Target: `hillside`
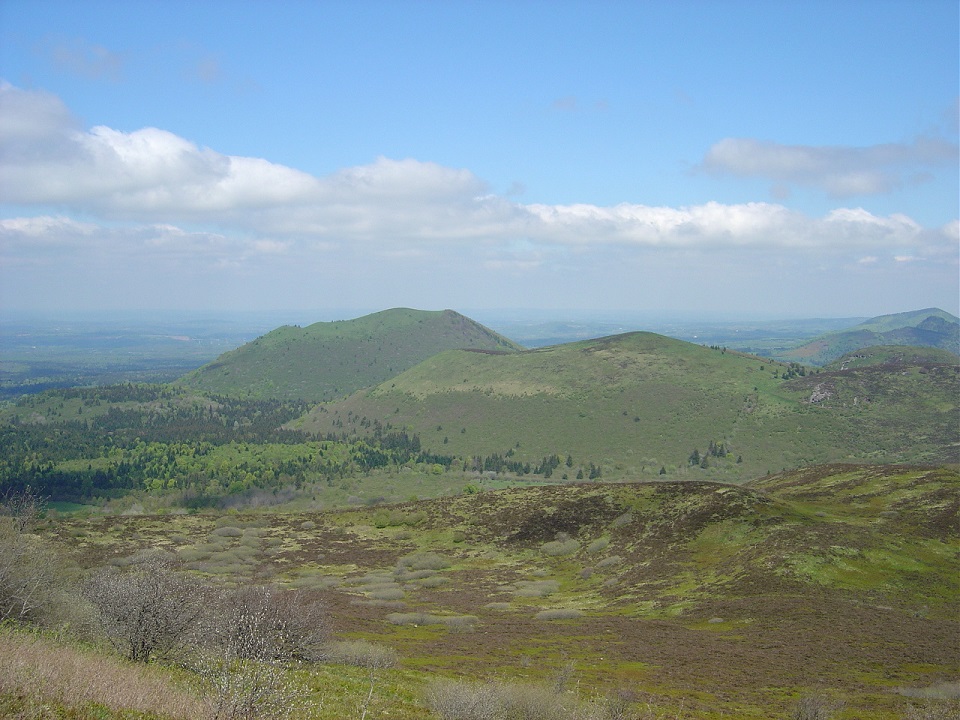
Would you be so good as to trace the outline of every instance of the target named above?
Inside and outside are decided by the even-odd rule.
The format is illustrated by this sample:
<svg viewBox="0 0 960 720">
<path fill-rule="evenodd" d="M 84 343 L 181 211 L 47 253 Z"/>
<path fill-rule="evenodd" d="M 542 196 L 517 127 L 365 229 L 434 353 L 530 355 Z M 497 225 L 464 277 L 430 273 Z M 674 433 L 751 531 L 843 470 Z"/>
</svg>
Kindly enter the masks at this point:
<svg viewBox="0 0 960 720">
<path fill-rule="evenodd" d="M 506 463 L 536 463 L 552 453 L 570 462 L 556 471 L 572 480 L 593 463 L 602 469 L 603 477 L 713 479 L 737 481 L 785 468 L 856 458 L 879 462 L 956 460 L 957 453 L 957 405 L 960 376 L 957 365 L 925 363 L 809 374 L 797 364 L 792 366 L 720 349 L 713 349 L 649 333 L 628 334 L 505 355 L 454 351 L 435 356 L 385 383 L 337 402 L 319 406 L 291 426 L 313 431 L 363 434 L 373 420 L 416 431 L 427 450 L 462 456 L 498 456 L 481 468 L 498 470 Z"/>
<path fill-rule="evenodd" d="M 947 350 L 928 347 L 896 345 L 887 346 L 873 346 L 854 351 L 846 354 L 826 365 L 823 369 L 833 371 L 865 366 L 888 365 L 893 366 L 954 365 L 958 363 L 956 355 Z"/>
<path fill-rule="evenodd" d="M 323 401 L 348 395 L 356 390 L 382 382 L 439 352 L 457 348 L 510 352 L 522 349 L 518 345 L 454 311 L 422 311 L 407 309 L 392 309 L 345 321 L 316 323 L 306 327 L 284 326 L 219 357 L 214 361 L 183 377 L 178 384 L 195 389 L 226 395 L 289 400 Z"/>
<path fill-rule="evenodd" d="M 69 550 L 86 566 L 113 563 L 151 546 L 175 553 L 193 574 L 233 582 L 257 581 L 322 593 L 340 636 L 381 643 L 400 653 L 400 668 L 384 682 L 382 715 L 410 719 L 431 717 L 417 688 L 438 677 L 554 683 L 565 672 L 573 687 L 601 695 L 618 689 L 641 708 L 659 708 L 655 717 L 713 718 L 783 718 L 803 695 L 824 695 L 850 716 L 897 720 L 922 692 L 956 678 L 960 668 L 956 548 L 960 479 L 955 471 L 935 467 L 831 465 L 771 476 L 741 487 L 709 482 L 587 483 L 508 490 L 328 513 L 198 515 L 89 518 L 51 522 L 40 532 Z M 353 698 L 338 699 L 329 667 L 300 667 L 324 701 L 323 718 L 345 718 Z"/>
<path fill-rule="evenodd" d="M 876 317 L 846 330 L 827 334 L 809 342 L 778 354 L 780 359 L 817 365 L 825 365 L 842 356 L 860 349 L 873 346 L 922 346 L 946 350 L 960 356 L 960 319 L 942 310 L 932 308 L 923 310 Z"/>
</svg>

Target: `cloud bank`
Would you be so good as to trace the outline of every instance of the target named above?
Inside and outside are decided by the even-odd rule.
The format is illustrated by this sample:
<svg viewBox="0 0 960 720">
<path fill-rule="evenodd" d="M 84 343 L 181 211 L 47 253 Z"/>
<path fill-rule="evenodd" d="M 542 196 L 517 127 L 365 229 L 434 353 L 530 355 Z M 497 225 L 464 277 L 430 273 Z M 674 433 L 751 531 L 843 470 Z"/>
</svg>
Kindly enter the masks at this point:
<svg viewBox="0 0 960 720">
<path fill-rule="evenodd" d="M 840 198 L 887 193 L 921 177 L 925 169 L 956 165 L 960 156 L 957 145 L 939 137 L 922 136 L 909 143 L 892 143 L 863 147 L 782 145 L 777 143 L 747 138 L 726 138 L 713 145 L 704 158 L 700 168 L 711 174 L 728 174 L 740 177 L 767 179 L 779 184 L 812 186 L 823 190 L 831 197 Z"/>
<path fill-rule="evenodd" d="M 777 203 L 705 204 L 676 207 L 624 203 L 613 206 L 524 204 L 507 195 L 498 195 L 470 171 L 412 159 L 377 158 L 373 162 L 320 177 L 259 158 L 224 155 L 166 131 L 150 127 L 127 133 L 102 126 L 83 129 L 57 96 L 1 84 L 0 89 L 0 197 L 13 214 L 0 221 L 0 263 L 6 268 L 41 266 L 72 256 L 79 262 L 127 260 L 149 270 L 246 268 L 256 272 L 287 257 L 289 269 L 331 261 L 424 260 L 455 274 L 460 266 L 526 273 L 554 265 L 574 272 L 587 257 L 626 258 L 631 253 L 673 252 L 719 255 L 742 264 L 763 253 L 800 257 L 815 251 L 819 263 L 831 257 L 866 268 L 899 258 L 956 263 L 958 224 L 926 229 L 905 215 L 878 216 L 859 208 L 840 208 L 815 218 Z M 724 140 L 712 149 L 704 164 L 710 171 L 760 175 L 783 181 L 819 183 L 839 194 L 853 188 L 878 190 L 891 182 L 884 168 L 939 161 L 957 151 L 938 142 L 855 150 L 795 148 L 741 140 Z"/>
</svg>

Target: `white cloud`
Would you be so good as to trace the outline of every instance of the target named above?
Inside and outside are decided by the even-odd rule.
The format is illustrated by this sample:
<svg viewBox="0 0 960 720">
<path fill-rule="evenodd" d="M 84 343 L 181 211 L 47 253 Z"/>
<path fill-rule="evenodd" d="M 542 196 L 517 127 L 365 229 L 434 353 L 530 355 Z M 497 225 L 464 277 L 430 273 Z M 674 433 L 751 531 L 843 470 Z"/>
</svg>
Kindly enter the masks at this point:
<svg viewBox="0 0 960 720">
<path fill-rule="evenodd" d="M 793 184 L 817 187 L 838 198 L 886 193 L 924 176 L 918 169 L 956 164 L 960 156 L 957 145 L 942 138 L 922 136 L 909 143 L 891 143 L 864 147 L 787 145 L 748 138 L 726 138 L 711 146 L 700 166 L 708 173 L 760 178 L 774 182 L 778 192 L 783 193 L 786 185 Z"/>
<path fill-rule="evenodd" d="M 509 196 L 493 194 L 471 171 L 410 159 L 382 158 L 320 178 L 261 158 L 227 156 L 155 127 L 128 133 L 101 126 L 83 131 L 57 97 L 0 83 L 0 196 L 23 216 L 0 221 L 0 255 L 4 264 L 49 261 L 52 247 L 70 257 L 132 258 L 149 270 L 152 264 L 204 268 L 235 268 L 275 262 L 302 272 L 335 253 L 354 253 L 353 262 L 386 257 L 399 261 L 450 264 L 457 257 L 470 267 L 522 271 L 574 266 L 591 254 L 660 251 L 727 253 L 732 259 L 742 252 L 778 252 L 798 259 L 815 250 L 818 263 L 839 255 L 844 263 L 883 265 L 877 258 L 937 258 L 955 265 L 960 225 L 955 221 L 939 229 L 926 229 L 905 215 L 879 216 L 860 208 L 841 208 L 816 218 L 777 203 L 705 204 L 677 207 L 625 203 L 613 206 L 524 204 Z M 776 176 L 789 183 L 799 177 L 822 183 L 833 172 L 833 181 L 876 188 L 870 163 L 881 169 L 919 157 L 936 159 L 948 151 L 936 143 L 852 151 L 852 169 L 844 175 L 835 149 L 786 148 L 752 141 L 724 141 L 713 160 L 718 168 Z M 50 207 L 67 214 L 50 215 Z M 78 212 L 85 222 L 69 218 Z"/>
</svg>

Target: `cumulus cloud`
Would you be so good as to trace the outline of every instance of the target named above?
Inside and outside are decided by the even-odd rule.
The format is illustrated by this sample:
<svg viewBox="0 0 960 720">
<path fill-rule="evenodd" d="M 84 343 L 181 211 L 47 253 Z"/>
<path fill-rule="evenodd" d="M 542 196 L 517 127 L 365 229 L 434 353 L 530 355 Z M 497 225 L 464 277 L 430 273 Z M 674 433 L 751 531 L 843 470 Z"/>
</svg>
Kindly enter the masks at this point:
<svg viewBox="0 0 960 720">
<path fill-rule="evenodd" d="M 124 242 L 128 248 L 243 262 L 253 258 L 327 252 L 332 247 L 353 246 L 385 256 L 423 256 L 427 252 L 484 247 L 486 261 L 498 267 L 548 263 L 555 256 L 547 248 L 586 251 L 596 248 L 661 248 L 729 250 L 740 248 L 822 249 L 875 256 L 881 251 L 918 257 L 954 253 L 957 224 L 929 231 L 904 215 L 879 216 L 858 208 L 842 208 L 818 219 L 776 203 L 725 204 L 712 202 L 680 208 L 626 203 L 613 206 L 524 204 L 493 192 L 470 171 L 412 159 L 382 158 L 320 178 L 264 159 L 225 155 L 155 127 L 127 133 L 103 126 L 81 129 L 57 96 L 1 84 L 0 89 L 0 191 L 6 204 L 23 208 L 59 208 L 97 220 L 95 224 L 47 214 L 36 218 L 11 218 L 2 224 L 9 259 L 16 248 L 27 254 L 49 241 L 74 246 Z M 831 152 L 766 145 L 756 153 L 745 151 L 754 141 L 723 141 L 711 160 L 716 166 L 781 176 L 786 180 L 840 172 L 841 165 Z M 948 153 L 941 145 L 918 145 L 865 152 L 886 160 L 859 161 L 863 173 L 918 157 L 937 159 Z M 836 182 L 854 183 L 850 173 Z"/>
<path fill-rule="evenodd" d="M 66 216 L 42 216 L 0 219 L 0 266 L 12 267 L 26 265 L 71 265 L 75 267 L 94 258 L 107 259 L 114 264 L 132 261 L 145 267 L 189 268 L 193 271 L 220 266 L 225 262 L 241 265 L 286 253 L 289 248 L 288 242 L 265 238 L 249 239 L 202 231 L 190 231 L 170 224 L 132 225 L 108 225 L 77 221 Z"/>
<path fill-rule="evenodd" d="M 957 145 L 942 138 L 922 136 L 909 143 L 891 143 L 864 147 L 788 145 L 747 138 L 725 138 L 711 147 L 701 163 L 701 168 L 709 173 L 770 180 L 782 195 L 785 186 L 793 184 L 820 188 L 832 197 L 839 198 L 886 193 L 924 176 L 922 169 L 956 164 L 960 156 Z"/>
</svg>

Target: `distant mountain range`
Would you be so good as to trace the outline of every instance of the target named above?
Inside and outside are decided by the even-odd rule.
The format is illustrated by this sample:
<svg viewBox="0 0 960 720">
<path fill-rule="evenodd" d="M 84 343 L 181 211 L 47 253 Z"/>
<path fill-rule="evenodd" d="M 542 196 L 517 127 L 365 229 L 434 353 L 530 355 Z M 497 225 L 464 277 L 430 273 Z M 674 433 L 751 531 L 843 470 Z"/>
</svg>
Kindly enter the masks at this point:
<svg viewBox="0 0 960 720">
<path fill-rule="evenodd" d="M 825 365 L 851 352 L 873 346 L 917 346 L 937 348 L 949 351 L 955 355 L 960 355 L 960 319 L 942 310 L 932 308 L 922 310 L 876 317 L 848 329 L 830 333 L 778 354 L 780 359 L 818 365 Z"/>
</svg>

